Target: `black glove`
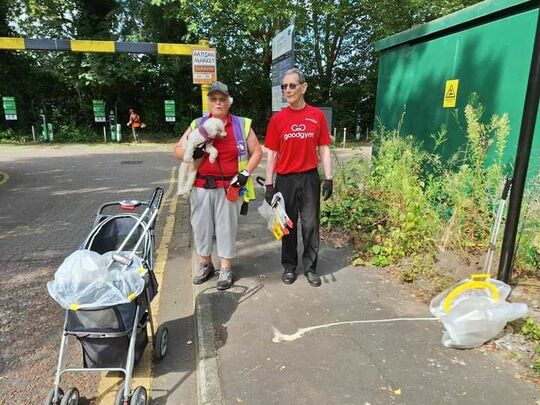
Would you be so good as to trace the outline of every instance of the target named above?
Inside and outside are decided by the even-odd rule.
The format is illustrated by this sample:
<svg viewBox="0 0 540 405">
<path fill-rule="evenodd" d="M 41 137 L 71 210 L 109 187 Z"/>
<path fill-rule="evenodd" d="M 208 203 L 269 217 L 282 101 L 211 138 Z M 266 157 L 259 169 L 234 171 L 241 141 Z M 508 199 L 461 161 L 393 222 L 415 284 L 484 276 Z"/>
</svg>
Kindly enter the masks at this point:
<svg viewBox="0 0 540 405">
<path fill-rule="evenodd" d="M 241 187 L 244 187 L 246 184 L 249 177 L 249 173 L 247 170 L 243 170 L 237 174 L 237 179 L 236 183 Z"/>
<path fill-rule="evenodd" d="M 265 186 L 266 190 L 265 197 L 266 202 L 270 205 L 271 205 L 272 201 L 273 198 L 276 193 L 276 190 L 275 190 L 273 185 L 271 184 Z"/>
<path fill-rule="evenodd" d="M 322 194 L 323 200 L 327 200 L 332 195 L 333 189 L 333 180 L 331 179 L 325 179 L 322 188 Z"/>
<path fill-rule="evenodd" d="M 206 143 L 199 144 L 201 145 L 196 146 L 193 152 L 192 156 L 194 160 L 202 158 L 204 155 L 206 147 Z"/>
</svg>

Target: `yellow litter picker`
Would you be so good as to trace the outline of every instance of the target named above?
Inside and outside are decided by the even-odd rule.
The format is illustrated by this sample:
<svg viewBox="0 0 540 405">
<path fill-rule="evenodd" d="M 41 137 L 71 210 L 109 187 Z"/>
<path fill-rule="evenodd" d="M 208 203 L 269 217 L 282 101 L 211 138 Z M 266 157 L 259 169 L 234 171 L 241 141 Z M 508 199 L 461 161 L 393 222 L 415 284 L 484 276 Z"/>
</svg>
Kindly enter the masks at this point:
<svg viewBox="0 0 540 405">
<path fill-rule="evenodd" d="M 285 202 L 282 194 L 279 192 L 273 196 L 271 207 L 274 213 L 274 222 L 272 228 L 272 233 L 276 240 L 281 240 L 282 236 L 290 233 L 289 229 L 292 229 L 294 225 L 292 220 L 288 216 L 285 209 Z"/>
</svg>

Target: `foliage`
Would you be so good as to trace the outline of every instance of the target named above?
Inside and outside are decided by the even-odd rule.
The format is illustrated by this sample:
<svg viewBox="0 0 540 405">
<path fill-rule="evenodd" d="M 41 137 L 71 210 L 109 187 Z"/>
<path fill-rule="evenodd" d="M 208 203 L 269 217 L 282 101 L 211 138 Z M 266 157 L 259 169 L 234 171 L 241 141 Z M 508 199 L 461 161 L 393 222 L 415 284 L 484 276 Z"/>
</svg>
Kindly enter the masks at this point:
<svg viewBox="0 0 540 405">
<path fill-rule="evenodd" d="M 521 334 L 525 336 L 528 340 L 531 340 L 535 342 L 540 342 L 540 324 L 537 324 L 532 318 L 528 318 L 523 326 L 521 330 Z"/>
<path fill-rule="evenodd" d="M 467 141 L 464 148 L 457 153 L 451 161 L 458 167 L 444 167 L 441 179 L 433 183 L 430 191 L 437 211 L 446 224 L 440 243 L 443 249 L 449 249 L 471 251 L 485 246 L 490 234 L 493 218 L 493 214 L 496 210 L 504 177 L 503 170 L 503 153 L 507 137 L 510 131 L 507 113 L 500 117 L 493 115 L 488 123 L 482 123 L 484 109 L 477 95 L 473 94 L 464 110 L 466 125 Z M 494 153 L 492 159 L 488 159 L 488 153 L 492 149 Z"/>
<path fill-rule="evenodd" d="M 36 38 L 83 39 L 197 44 L 204 35 L 218 51 L 218 78 L 229 85 L 235 100 L 233 112 L 253 118 L 256 133 L 262 135 L 271 112 L 271 39 L 289 25 L 291 17 L 295 17 L 295 63 L 306 71 L 309 84 L 307 102 L 333 107 L 335 126 L 348 128 L 350 133 L 367 133 L 373 122 L 377 76 L 376 57 L 371 43 L 375 40 L 433 19 L 474 3 L 479 0 L 442 0 L 434 3 L 426 0 L 389 1 L 359 0 L 332 1 L 312 0 L 263 0 L 255 2 L 246 0 L 204 0 L 195 2 L 184 0 L 13 0 L 0 0 L 0 36 L 19 36 Z M 21 118 L 18 129 L 29 131 L 30 125 L 37 122 L 41 113 L 49 114 L 49 109 L 63 112 L 50 119 L 55 125 L 90 126 L 93 120 L 91 107 L 93 99 L 103 99 L 107 104 L 107 110 L 114 110 L 126 120 L 128 107 L 134 107 L 155 131 L 165 132 L 168 127 L 163 118 L 163 99 L 176 99 L 177 118 L 188 121 L 201 113 L 200 87 L 191 83 L 191 64 L 189 58 L 130 54 L 111 55 L 62 52 L 15 52 L 3 51 L 0 55 L 0 94 L 16 96 Z M 6 123 L 0 123 L 0 129 L 7 129 Z"/>
<path fill-rule="evenodd" d="M 540 175 L 538 175 L 530 184 L 524 196 L 522 214 L 520 220 L 520 226 L 516 243 L 517 247 L 515 259 L 515 263 L 520 275 L 540 277 Z"/>
<path fill-rule="evenodd" d="M 323 205 L 321 224 L 328 226 L 342 226 L 354 236 L 360 256 L 376 265 L 385 266 L 407 256 L 422 252 L 428 252 L 435 248 L 434 237 L 438 230 L 436 213 L 431 207 L 424 191 L 425 185 L 421 177 L 421 168 L 425 159 L 425 154 L 409 137 L 403 138 L 395 131 L 386 132 L 381 131 L 382 140 L 379 154 L 369 168 L 361 163 L 353 163 L 339 169 L 336 178 L 336 197 Z"/>
<path fill-rule="evenodd" d="M 444 164 L 437 152 L 427 152 L 414 142 L 411 136 L 399 136 L 400 124 L 397 130 L 389 131 L 381 127 L 375 134 L 378 144 L 377 152 L 370 167 L 365 163 L 354 162 L 339 166 L 336 177 L 336 197 L 323 205 L 321 224 L 330 227 L 343 227 L 345 231 L 351 232 L 359 258 L 381 266 L 395 263 L 403 257 L 413 256 L 413 265 L 401 276 L 408 281 L 413 281 L 420 274 L 425 275 L 427 266 L 414 265 L 416 256 L 424 257 L 435 251 L 437 247 L 465 251 L 483 248 L 487 245 L 494 211 L 499 198 L 498 193 L 502 186 L 503 172 L 501 161 L 505 141 L 509 131 L 507 116 L 493 116 L 487 124 L 482 121 L 484 108 L 474 94 L 465 109 L 467 143 L 456 155 L 452 162 Z M 433 137 L 438 148 L 447 141 L 445 128 Z"/>
<path fill-rule="evenodd" d="M 21 142 L 23 143 L 32 141 L 31 137 L 28 136 L 20 132 L 16 131 L 11 128 L 9 128 L 5 130 L 0 130 L 0 143 L 3 142 Z"/>
<path fill-rule="evenodd" d="M 90 127 L 76 127 L 68 124 L 66 125 L 62 125 L 55 127 L 54 138 L 54 142 L 62 143 L 67 142 L 78 142 L 82 143 L 103 142 L 103 134 Z"/>
</svg>

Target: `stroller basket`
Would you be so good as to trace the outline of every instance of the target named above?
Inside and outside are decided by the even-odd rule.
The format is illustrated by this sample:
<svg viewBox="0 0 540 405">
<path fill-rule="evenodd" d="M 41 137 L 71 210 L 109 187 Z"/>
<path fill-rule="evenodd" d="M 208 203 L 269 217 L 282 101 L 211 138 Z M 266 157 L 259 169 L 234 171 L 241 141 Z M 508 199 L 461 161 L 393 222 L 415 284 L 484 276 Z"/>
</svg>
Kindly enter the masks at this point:
<svg viewBox="0 0 540 405">
<path fill-rule="evenodd" d="M 85 368 L 96 368 L 125 367 L 130 336 L 134 323 L 137 309 L 139 305 L 139 316 L 135 349 L 135 363 L 139 360 L 148 342 L 146 323 L 148 314 L 147 310 L 150 303 L 157 293 L 157 283 L 154 274 L 151 270 L 147 275 L 145 290 L 133 301 L 129 303 L 98 309 L 72 311 L 67 309 L 66 324 L 66 333 L 76 336 L 83 349 L 83 360 Z"/>
<path fill-rule="evenodd" d="M 91 250 L 101 254 L 118 249 L 129 233 L 138 221 L 138 216 L 126 214 L 101 218 L 101 222 L 94 228 L 85 241 L 82 246 L 83 249 Z M 127 242 L 123 249 L 124 251 L 132 250 L 139 239 L 143 236 L 143 241 L 135 253 L 138 256 L 146 260 L 152 269 L 153 264 L 152 262 L 151 241 L 152 234 L 149 232 L 144 232 L 145 221 L 142 221 L 137 227 L 133 235 Z"/>
</svg>

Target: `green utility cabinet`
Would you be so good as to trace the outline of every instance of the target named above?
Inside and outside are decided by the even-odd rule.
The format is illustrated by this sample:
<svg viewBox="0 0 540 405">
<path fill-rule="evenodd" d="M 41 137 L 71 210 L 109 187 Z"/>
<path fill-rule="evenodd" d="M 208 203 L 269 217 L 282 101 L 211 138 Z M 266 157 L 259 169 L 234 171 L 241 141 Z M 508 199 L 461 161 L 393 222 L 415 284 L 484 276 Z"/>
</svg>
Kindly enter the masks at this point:
<svg viewBox="0 0 540 405">
<path fill-rule="evenodd" d="M 517 148 L 537 23 L 539 2 L 527 0 L 494 0 L 483 2 L 423 25 L 378 41 L 374 45 L 380 56 L 376 108 L 376 118 L 387 128 L 396 128 L 401 116 L 405 112 L 400 134 L 412 134 L 428 149 L 432 149 L 434 142 L 430 135 L 438 132 L 442 124 L 446 124 L 448 131 L 448 139 L 442 151 L 444 157 L 448 158 L 465 142 L 466 136 L 458 126 L 453 115 L 454 107 L 443 107 L 445 96 L 454 95 L 455 107 L 462 113 L 471 93 L 479 93 L 481 103 L 485 106 L 484 121 L 488 122 L 492 114 L 508 113 L 511 129 L 505 152 L 505 159 L 513 165 Z M 540 123 L 538 116 L 531 154 L 528 178 L 539 172 L 540 160 Z M 448 80 L 460 80 L 457 89 L 447 87 Z"/>
</svg>

